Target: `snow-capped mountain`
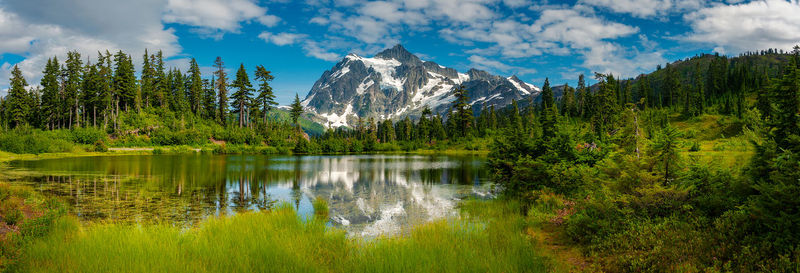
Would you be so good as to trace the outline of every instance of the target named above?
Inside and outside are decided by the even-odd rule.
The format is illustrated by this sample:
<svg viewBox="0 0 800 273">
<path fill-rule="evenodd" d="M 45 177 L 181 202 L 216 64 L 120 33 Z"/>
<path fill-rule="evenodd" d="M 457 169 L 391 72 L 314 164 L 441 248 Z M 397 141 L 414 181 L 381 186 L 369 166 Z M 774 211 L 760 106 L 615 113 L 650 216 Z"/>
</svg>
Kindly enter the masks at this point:
<svg viewBox="0 0 800 273">
<path fill-rule="evenodd" d="M 513 76 L 507 78 L 493 75 L 481 70 L 471 69 L 465 73 L 460 73 L 454 69 L 445 67 L 433 62 L 421 60 L 401 46 L 397 45 L 370 58 L 349 54 L 329 71 L 325 71 L 302 102 L 306 110 L 314 114 L 322 124 L 328 127 L 353 126 L 358 117 L 367 118 L 372 117 L 378 120 L 403 118 L 407 116 L 417 117 L 426 105 L 436 113 L 445 113 L 451 106 L 453 90 L 462 84 L 468 89 L 472 105 L 479 108 L 492 105 L 502 107 L 511 103 L 512 99 L 518 100 L 540 94 L 540 89 Z"/>
</svg>

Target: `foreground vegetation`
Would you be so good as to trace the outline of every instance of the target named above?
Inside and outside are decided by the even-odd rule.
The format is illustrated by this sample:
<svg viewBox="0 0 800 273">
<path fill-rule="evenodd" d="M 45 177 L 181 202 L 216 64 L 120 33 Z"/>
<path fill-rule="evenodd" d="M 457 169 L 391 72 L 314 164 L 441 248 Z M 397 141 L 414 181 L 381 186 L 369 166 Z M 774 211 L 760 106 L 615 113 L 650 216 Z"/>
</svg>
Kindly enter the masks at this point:
<svg viewBox="0 0 800 273">
<path fill-rule="evenodd" d="M 800 107 L 800 47 L 788 60 L 777 67 L 750 64 L 741 71 L 730 69 L 736 63 L 720 57 L 704 57 L 694 60 L 695 72 L 688 78 L 678 78 L 678 104 L 650 105 L 647 95 L 637 103 L 619 103 L 621 83 L 609 75 L 601 75 L 591 114 L 586 118 L 559 114 L 553 101 L 545 99 L 537 112 L 541 122 L 527 130 L 508 130 L 496 138 L 489 159 L 500 188 L 505 194 L 523 202 L 530 218 L 540 219 L 541 226 L 558 230 L 569 246 L 577 248 L 603 271 L 614 272 L 796 272 L 800 266 L 800 206 L 796 195 L 800 190 L 800 126 L 798 115 Z M 662 88 L 655 95 L 662 103 L 676 89 Z M 732 108 L 728 96 L 734 95 L 742 105 Z M 708 72 L 700 73 L 700 64 L 710 60 Z M 743 87 L 731 87 L 729 83 L 744 78 Z M 747 81 L 756 78 L 754 71 L 762 71 L 763 80 Z M 722 78 L 719 88 L 708 85 Z M 715 75 L 717 65 L 723 73 Z"/>
<path fill-rule="evenodd" d="M 522 232 L 528 222 L 517 213 L 519 207 L 509 203 L 476 201 L 465 205 L 464 218 L 433 222 L 416 228 L 401 236 L 371 239 L 349 238 L 341 231 L 326 226 L 322 217 L 306 221 L 300 220 L 290 205 L 282 206 L 274 210 L 240 214 L 231 217 L 213 218 L 189 230 L 163 225 L 135 226 L 102 224 L 82 226 L 73 218 L 65 217 L 58 220 L 46 237 L 31 242 L 25 247 L 22 259 L 13 269 L 28 272 L 289 272 L 550 272 L 557 266 Z"/>
</svg>

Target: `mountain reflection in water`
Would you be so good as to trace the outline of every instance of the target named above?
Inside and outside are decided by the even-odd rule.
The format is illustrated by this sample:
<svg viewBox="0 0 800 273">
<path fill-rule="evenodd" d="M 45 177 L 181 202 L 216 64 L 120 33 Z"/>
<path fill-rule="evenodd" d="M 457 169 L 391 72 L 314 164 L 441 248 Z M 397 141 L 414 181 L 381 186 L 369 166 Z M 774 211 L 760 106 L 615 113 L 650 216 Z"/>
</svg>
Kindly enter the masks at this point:
<svg viewBox="0 0 800 273">
<path fill-rule="evenodd" d="M 352 235 L 374 236 L 381 234 L 394 234 L 416 224 L 457 214 L 456 201 L 469 196 L 486 197 L 489 191 L 489 174 L 484 167 L 484 157 L 468 157 L 397 155 L 305 156 L 211 155 L 152 155 L 85 157 L 11 162 L 11 170 L 26 170 L 26 176 L 16 183 L 28 183 L 46 194 L 62 196 L 70 205 L 71 212 L 86 221 L 107 221 L 136 223 L 159 222 L 177 225 L 192 225 L 212 215 L 228 215 L 244 211 L 265 210 L 284 202 L 294 206 L 302 218 L 313 214 L 312 200 L 320 196 L 328 201 L 330 209 L 330 224 L 346 230 Z"/>
</svg>

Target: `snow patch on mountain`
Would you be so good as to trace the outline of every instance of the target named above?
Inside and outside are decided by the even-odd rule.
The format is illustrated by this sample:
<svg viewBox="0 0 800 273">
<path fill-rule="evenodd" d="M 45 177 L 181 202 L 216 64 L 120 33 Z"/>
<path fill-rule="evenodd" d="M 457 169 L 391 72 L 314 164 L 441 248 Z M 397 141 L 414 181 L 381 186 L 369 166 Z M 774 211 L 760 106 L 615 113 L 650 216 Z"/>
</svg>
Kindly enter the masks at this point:
<svg viewBox="0 0 800 273">
<path fill-rule="evenodd" d="M 354 115 L 353 108 L 353 104 L 348 104 L 345 112 L 341 115 L 334 113 L 318 114 L 324 118 L 329 122 L 326 124 L 322 124 L 326 127 L 331 128 L 335 128 L 344 126 L 348 126 L 347 119 L 348 115 Z"/>
</svg>

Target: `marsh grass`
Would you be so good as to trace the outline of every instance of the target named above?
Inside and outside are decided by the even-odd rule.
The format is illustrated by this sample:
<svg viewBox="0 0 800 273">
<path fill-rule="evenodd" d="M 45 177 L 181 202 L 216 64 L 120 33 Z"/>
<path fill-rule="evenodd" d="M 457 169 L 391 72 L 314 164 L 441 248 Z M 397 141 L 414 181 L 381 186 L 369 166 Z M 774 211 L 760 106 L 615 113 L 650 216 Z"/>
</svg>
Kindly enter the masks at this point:
<svg viewBox="0 0 800 273">
<path fill-rule="evenodd" d="M 301 220 L 291 206 L 282 205 L 274 210 L 239 214 L 231 217 L 212 218 L 194 228 L 186 229 L 164 225 L 139 226 L 112 224 L 99 224 L 83 227 L 73 218 L 61 218 L 48 236 L 29 244 L 25 249 L 22 261 L 16 270 L 24 272 L 546 272 L 552 269 L 552 264 L 526 236 L 522 229 L 525 224 L 523 216 L 488 219 L 496 215 L 505 215 L 506 209 L 491 205 L 482 208 L 476 203 L 471 203 L 463 210 L 477 213 L 460 219 L 435 221 L 417 228 L 403 236 L 366 239 L 347 236 L 344 231 L 326 226 L 326 222 L 316 218 Z"/>
<path fill-rule="evenodd" d="M 327 200 L 321 197 L 316 197 L 312 204 L 314 211 L 315 216 L 322 220 L 327 220 L 329 215 L 329 206 Z"/>
</svg>

